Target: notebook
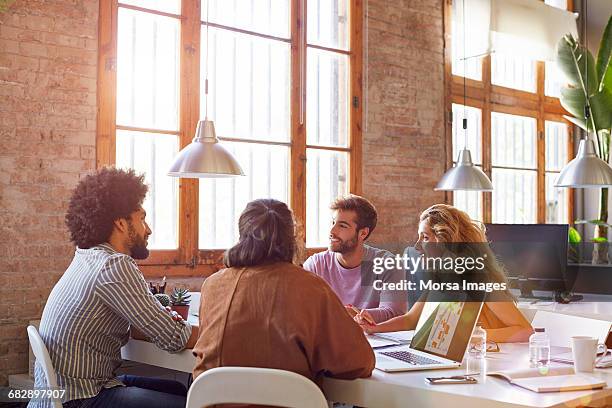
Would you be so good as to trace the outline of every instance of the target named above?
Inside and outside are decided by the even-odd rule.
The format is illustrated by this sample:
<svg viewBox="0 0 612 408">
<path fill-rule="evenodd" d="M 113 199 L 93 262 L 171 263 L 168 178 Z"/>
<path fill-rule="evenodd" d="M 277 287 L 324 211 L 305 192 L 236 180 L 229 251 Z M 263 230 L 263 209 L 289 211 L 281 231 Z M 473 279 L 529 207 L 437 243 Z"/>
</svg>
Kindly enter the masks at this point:
<svg viewBox="0 0 612 408">
<path fill-rule="evenodd" d="M 555 367 L 549 368 L 546 375 L 541 375 L 538 368 L 518 370 L 513 370 L 497 371 L 488 373 L 489 376 L 494 376 L 501 377 L 513 384 L 538 393 L 568 391 L 590 390 L 602 388 L 607 386 L 607 382 L 599 378 L 586 374 L 575 374 L 573 367 Z"/>
</svg>

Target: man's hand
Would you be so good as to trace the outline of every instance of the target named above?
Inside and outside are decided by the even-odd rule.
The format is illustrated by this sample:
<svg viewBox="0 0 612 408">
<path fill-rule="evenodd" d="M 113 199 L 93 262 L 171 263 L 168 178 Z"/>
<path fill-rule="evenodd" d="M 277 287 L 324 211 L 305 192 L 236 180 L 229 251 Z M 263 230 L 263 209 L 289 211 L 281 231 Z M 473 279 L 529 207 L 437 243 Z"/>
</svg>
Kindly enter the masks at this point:
<svg viewBox="0 0 612 408">
<path fill-rule="evenodd" d="M 176 321 L 184 322 L 184 318 L 179 314 L 175 311 L 174 311 L 168 306 L 166 306 L 165 309 L 170 313 L 173 320 Z"/>
<path fill-rule="evenodd" d="M 359 309 L 358 309 L 352 305 L 348 304 L 350 305 L 345 305 L 345 309 L 351 318 L 353 318 L 359 313 Z"/>
<path fill-rule="evenodd" d="M 356 323 L 359 324 L 363 331 L 369 334 L 375 333 L 379 331 L 377 326 L 373 318 L 370 313 L 365 310 L 361 310 L 360 312 L 356 314 L 353 318 Z"/>
</svg>

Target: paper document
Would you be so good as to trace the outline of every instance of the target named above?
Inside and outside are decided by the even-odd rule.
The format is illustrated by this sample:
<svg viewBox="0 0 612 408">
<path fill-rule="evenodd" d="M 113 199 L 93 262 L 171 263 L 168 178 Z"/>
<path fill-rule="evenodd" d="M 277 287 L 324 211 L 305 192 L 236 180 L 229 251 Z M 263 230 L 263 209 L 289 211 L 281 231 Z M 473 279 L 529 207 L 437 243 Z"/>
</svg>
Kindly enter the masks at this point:
<svg viewBox="0 0 612 408">
<path fill-rule="evenodd" d="M 600 388 L 607 386 L 606 381 L 590 375 L 584 374 L 574 374 L 573 367 L 550 367 L 546 375 L 542 375 L 537 368 L 533 369 L 515 370 L 508 370 L 491 372 L 487 375 L 501 377 L 513 384 L 539 393 L 546 392 L 574 391 L 581 390 L 590 390 Z"/>
<path fill-rule="evenodd" d="M 410 343 L 414 334 L 414 330 L 410 330 L 406 331 L 402 331 L 382 333 L 376 333 L 375 336 L 379 337 L 384 339 L 391 340 L 404 344 Z"/>
<path fill-rule="evenodd" d="M 385 339 L 379 337 L 375 335 L 366 335 L 366 338 L 373 349 L 390 346 L 395 346 L 401 344 L 398 342 L 393 340 Z"/>
</svg>

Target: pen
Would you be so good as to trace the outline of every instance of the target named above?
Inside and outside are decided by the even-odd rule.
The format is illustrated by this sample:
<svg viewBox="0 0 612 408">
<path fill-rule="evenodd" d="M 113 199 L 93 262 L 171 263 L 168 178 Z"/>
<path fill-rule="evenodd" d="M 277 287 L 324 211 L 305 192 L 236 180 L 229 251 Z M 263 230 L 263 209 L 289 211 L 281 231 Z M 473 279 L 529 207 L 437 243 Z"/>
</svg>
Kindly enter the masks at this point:
<svg viewBox="0 0 612 408">
<path fill-rule="evenodd" d="M 350 304 L 347 306 L 357 314 L 363 318 L 368 324 L 372 325 L 376 325 L 376 323 L 366 315 L 363 315 L 359 309 L 358 309 L 354 306 Z"/>
</svg>

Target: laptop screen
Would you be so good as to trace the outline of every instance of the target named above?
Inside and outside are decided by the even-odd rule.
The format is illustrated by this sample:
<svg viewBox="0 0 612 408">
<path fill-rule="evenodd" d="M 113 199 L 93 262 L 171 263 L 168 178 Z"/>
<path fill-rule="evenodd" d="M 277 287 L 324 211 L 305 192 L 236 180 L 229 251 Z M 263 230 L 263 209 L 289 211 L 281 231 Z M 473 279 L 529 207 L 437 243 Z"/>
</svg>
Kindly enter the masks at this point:
<svg viewBox="0 0 612 408">
<path fill-rule="evenodd" d="M 411 341 L 410 347 L 414 349 L 446 358 L 458 362 L 462 361 L 470 339 L 473 329 L 476 324 L 483 302 L 433 302 L 436 307 L 424 307 L 421 318 L 419 320 L 421 327 L 418 327 Z M 423 315 L 427 316 L 424 320 Z"/>
</svg>

